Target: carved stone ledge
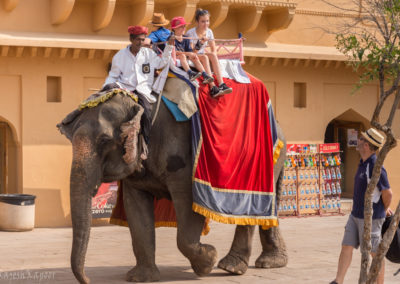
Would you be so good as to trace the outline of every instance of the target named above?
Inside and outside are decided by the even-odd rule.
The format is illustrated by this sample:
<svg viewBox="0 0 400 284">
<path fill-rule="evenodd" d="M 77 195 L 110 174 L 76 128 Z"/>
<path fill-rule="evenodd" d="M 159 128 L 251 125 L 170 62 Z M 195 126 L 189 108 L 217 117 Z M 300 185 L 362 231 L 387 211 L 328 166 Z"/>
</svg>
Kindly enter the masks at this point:
<svg viewBox="0 0 400 284">
<path fill-rule="evenodd" d="M 154 4 L 155 6 L 154 0 L 139 0 L 137 1 L 133 1 L 132 4 L 131 23 L 129 24 L 134 25 L 147 25 L 150 20 L 151 20 L 154 10 Z"/>
<path fill-rule="evenodd" d="M 185 1 L 181 1 L 177 2 L 178 3 L 174 5 L 170 5 L 167 7 L 171 10 L 169 16 L 172 18 L 178 16 L 182 16 L 188 22 L 192 22 L 193 19 L 197 8 L 197 4 L 199 3 L 199 0 L 189 0 Z"/>
<path fill-rule="evenodd" d="M 229 9 L 230 4 L 227 2 L 221 1 L 219 2 L 214 2 L 214 3 L 202 6 L 202 8 L 208 10 L 212 16 L 210 20 L 210 26 L 213 30 L 219 26 L 224 22 L 227 17 Z"/>
<path fill-rule="evenodd" d="M 75 0 L 51 0 L 50 4 L 51 22 L 54 25 L 58 25 L 64 23 L 69 17 L 71 13 L 75 3 Z"/>
<path fill-rule="evenodd" d="M 5 11 L 10 12 L 19 4 L 19 0 L 1 0 L 2 4 L 3 7 Z"/>
<path fill-rule="evenodd" d="M 241 29 L 240 33 L 241 32 L 252 32 L 256 29 L 260 22 L 263 11 L 265 7 L 263 6 L 252 6 L 250 7 L 244 11 L 240 11 L 239 25 L 238 25 Z"/>
<path fill-rule="evenodd" d="M 269 33 L 274 32 L 280 30 L 285 29 L 289 26 L 292 21 L 295 14 L 295 8 L 289 8 L 285 7 L 287 8 L 275 9 L 277 10 L 271 10 L 267 12 L 267 28 Z"/>
<path fill-rule="evenodd" d="M 109 25 L 111 20 L 114 13 L 115 8 L 116 0 L 97 0 L 95 6 L 93 7 L 94 11 L 93 16 L 93 30 L 96 31 L 100 30 L 108 26 Z"/>
</svg>

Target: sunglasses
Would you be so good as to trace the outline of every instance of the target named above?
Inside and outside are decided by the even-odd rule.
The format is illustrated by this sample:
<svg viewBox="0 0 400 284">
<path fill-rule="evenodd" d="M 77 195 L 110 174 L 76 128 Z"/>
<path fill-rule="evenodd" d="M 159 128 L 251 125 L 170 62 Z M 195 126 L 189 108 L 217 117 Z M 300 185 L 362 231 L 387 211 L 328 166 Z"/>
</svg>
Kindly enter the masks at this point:
<svg viewBox="0 0 400 284">
<path fill-rule="evenodd" d="M 359 139 L 358 140 L 365 142 L 368 142 L 366 139 L 361 136 L 357 138 Z"/>
</svg>

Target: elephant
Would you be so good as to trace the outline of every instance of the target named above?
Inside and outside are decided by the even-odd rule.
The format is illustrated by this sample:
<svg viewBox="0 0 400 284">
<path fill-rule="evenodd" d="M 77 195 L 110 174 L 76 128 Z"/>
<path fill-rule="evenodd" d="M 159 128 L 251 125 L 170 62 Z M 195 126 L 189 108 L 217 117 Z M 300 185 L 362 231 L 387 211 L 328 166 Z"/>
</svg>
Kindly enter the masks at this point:
<svg viewBox="0 0 400 284">
<path fill-rule="evenodd" d="M 163 103 L 160 104 L 158 114 L 150 133 L 150 140 L 147 159 L 143 157 L 143 145 L 139 139 L 140 119 L 144 109 L 128 96 L 118 93 L 111 98 L 95 107 L 76 110 L 69 114 L 57 127 L 71 142 L 73 151 L 70 179 L 70 201 L 73 235 L 71 255 L 71 268 L 77 280 L 81 283 L 89 283 L 89 278 L 85 275 L 84 266 L 91 226 L 91 199 L 96 193 L 101 183 L 121 180 L 123 187 L 124 205 L 132 240 L 133 251 L 136 258 L 136 265 L 126 275 L 126 281 L 139 282 L 159 281 L 160 273 L 155 263 L 155 235 L 153 205 L 153 198 L 167 198 L 173 201 L 177 218 L 177 245 L 180 251 L 190 262 L 195 273 L 200 276 L 210 273 L 217 259 L 216 249 L 211 245 L 199 243 L 205 217 L 192 211 L 192 181 L 191 122 L 177 122 Z M 227 256 L 219 262 L 219 267 L 235 274 L 242 274 L 246 271 L 251 250 L 251 242 L 255 226 L 237 226 L 231 249 Z M 260 231 L 263 251 L 256 263 L 256 267 L 278 267 L 286 265 L 287 261 L 286 249 L 278 227 Z M 279 185 L 282 178 L 283 163 L 286 149 L 286 144 L 274 169 L 275 183 Z M 278 127 L 280 140 L 285 141 L 282 132 Z"/>
</svg>

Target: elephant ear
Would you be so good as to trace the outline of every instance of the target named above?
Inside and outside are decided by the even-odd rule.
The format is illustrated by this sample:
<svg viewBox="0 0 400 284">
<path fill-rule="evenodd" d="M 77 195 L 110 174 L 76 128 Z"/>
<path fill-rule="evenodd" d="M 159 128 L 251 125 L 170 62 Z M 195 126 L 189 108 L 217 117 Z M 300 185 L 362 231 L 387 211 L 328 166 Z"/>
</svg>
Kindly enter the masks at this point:
<svg viewBox="0 0 400 284">
<path fill-rule="evenodd" d="M 144 149 L 143 143 L 138 143 L 139 139 L 140 123 L 141 117 L 144 111 L 144 110 L 139 104 L 135 104 L 134 109 L 135 114 L 131 120 L 122 124 L 120 128 L 121 130 L 121 138 L 124 142 L 125 153 L 123 157 L 124 161 L 129 165 L 136 162 L 138 157 L 138 153 Z M 142 157 L 143 159 L 143 154 Z"/>
<path fill-rule="evenodd" d="M 61 133 L 62 134 L 66 136 L 70 141 L 72 141 L 73 131 L 74 121 L 82 114 L 82 110 L 76 109 L 73 111 L 64 118 L 61 123 L 57 124 L 57 127 Z"/>
</svg>

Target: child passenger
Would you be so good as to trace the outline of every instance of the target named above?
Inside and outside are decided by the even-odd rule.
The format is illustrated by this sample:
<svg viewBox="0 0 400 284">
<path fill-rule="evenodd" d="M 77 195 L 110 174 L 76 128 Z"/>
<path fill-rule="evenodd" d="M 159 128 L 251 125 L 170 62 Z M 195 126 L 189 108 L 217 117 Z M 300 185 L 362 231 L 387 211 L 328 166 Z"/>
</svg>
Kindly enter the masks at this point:
<svg viewBox="0 0 400 284">
<path fill-rule="evenodd" d="M 210 20 L 210 15 L 208 11 L 201 9 L 197 9 L 195 14 L 196 26 L 188 31 L 187 34 L 188 37 L 192 38 L 192 46 L 197 54 L 199 55 L 200 60 L 204 67 L 207 73 L 211 74 L 210 62 L 211 62 L 211 66 L 216 76 L 219 87 L 218 87 L 213 83 L 210 84 L 211 90 L 211 96 L 216 97 L 233 92 L 232 91 L 232 88 L 228 87 L 224 82 L 221 74 L 220 67 L 216 51 L 214 37 L 212 30 L 209 28 Z M 205 48 L 208 44 L 210 46 L 211 52 L 205 52 Z"/>
<path fill-rule="evenodd" d="M 211 76 L 207 74 L 197 55 L 194 53 L 189 39 L 184 39 L 184 34 L 187 23 L 183 17 L 176 17 L 171 20 L 171 28 L 175 36 L 175 43 L 176 55 L 177 59 L 179 59 L 184 70 L 188 73 L 190 81 L 193 81 L 203 75 L 203 84 L 210 84 L 215 80 Z M 201 72 L 195 72 L 190 69 L 187 59 L 191 60 L 194 64 L 196 69 Z"/>
</svg>

